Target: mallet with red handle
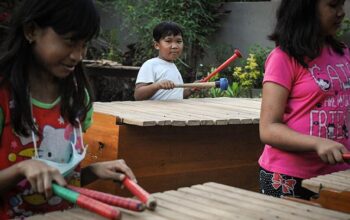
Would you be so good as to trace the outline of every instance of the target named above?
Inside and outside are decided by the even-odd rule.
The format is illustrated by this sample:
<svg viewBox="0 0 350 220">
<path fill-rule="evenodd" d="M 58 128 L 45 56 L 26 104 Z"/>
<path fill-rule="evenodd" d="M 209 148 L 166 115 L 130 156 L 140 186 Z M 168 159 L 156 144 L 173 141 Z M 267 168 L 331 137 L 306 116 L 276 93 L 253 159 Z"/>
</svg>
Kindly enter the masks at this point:
<svg viewBox="0 0 350 220">
<path fill-rule="evenodd" d="M 237 48 L 234 52 L 233 56 L 232 56 L 228 59 L 222 64 L 206 77 L 203 79 L 199 81 L 202 82 L 206 82 L 208 81 L 222 70 L 225 68 L 232 62 L 239 57 L 240 59 L 242 56 L 239 50 Z"/>
<path fill-rule="evenodd" d="M 176 83 L 175 88 L 210 88 L 214 87 L 216 88 L 220 88 L 222 91 L 227 90 L 228 86 L 228 80 L 225 78 L 220 78 L 220 80 L 213 82 L 203 82 L 193 83 L 177 84 Z"/>
<path fill-rule="evenodd" d="M 152 196 L 142 188 L 136 183 L 131 180 L 127 177 L 125 177 L 123 181 L 123 185 L 135 196 L 142 202 L 147 205 L 146 206 L 146 207 L 151 210 L 155 210 L 157 203 L 154 197 Z"/>
<path fill-rule="evenodd" d="M 341 156 L 343 156 L 343 159 L 350 162 L 350 153 L 345 153 Z"/>
<path fill-rule="evenodd" d="M 129 198 L 120 197 L 118 196 L 105 193 L 89 189 L 68 185 L 67 188 L 84 195 L 102 202 L 111 205 L 116 206 L 130 210 L 139 212 L 145 210 L 145 206 L 141 201 Z"/>
<path fill-rule="evenodd" d="M 52 187 L 54 194 L 72 203 L 76 204 L 80 207 L 91 211 L 95 213 L 105 217 L 109 219 L 120 219 L 121 217 L 121 211 L 116 208 L 89 197 L 61 186 L 57 184 L 53 183 Z"/>
</svg>

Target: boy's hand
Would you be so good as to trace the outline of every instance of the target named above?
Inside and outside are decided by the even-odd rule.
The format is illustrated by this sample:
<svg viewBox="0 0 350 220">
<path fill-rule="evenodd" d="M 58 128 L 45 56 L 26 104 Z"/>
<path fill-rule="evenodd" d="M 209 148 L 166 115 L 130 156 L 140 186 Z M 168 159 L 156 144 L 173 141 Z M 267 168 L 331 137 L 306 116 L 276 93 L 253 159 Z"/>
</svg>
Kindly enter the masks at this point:
<svg viewBox="0 0 350 220">
<path fill-rule="evenodd" d="M 118 181 L 122 181 L 125 177 L 125 175 L 129 177 L 132 180 L 136 182 L 136 180 L 135 176 L 132 171 L 126 164 L 124 160 L 120 159 L 120 160 L 107 161 L 103 162 L 98 162 L 90 165 L 91 172 L 98 178 L 103 179 L 110 179 Z"/>
<path fill-rule="evenodd" d="M 156 82 L 155 85 L 156 85 L 158 90 L 160 89 L 171 90 L 169 89 L 174 89 L 175 87 L 175 86 L 174 82 L 173 82 L 169 80 L 161 80 L 163 81 Z"/>
<path fill-rule="evenodd" d="M 60 173 L 58 169 L 51 167 L 43 162 L 35 160 L 26 160 L 18 164 L 19 172 L 30 182 L 33 192 L 44 193 L 46 198 L 50 198 L 52 195 L 52 182 L 54 181 L 58 184 L 62 186 L 68 185 L 67 184 L 64 178 Z"/>
</svg>

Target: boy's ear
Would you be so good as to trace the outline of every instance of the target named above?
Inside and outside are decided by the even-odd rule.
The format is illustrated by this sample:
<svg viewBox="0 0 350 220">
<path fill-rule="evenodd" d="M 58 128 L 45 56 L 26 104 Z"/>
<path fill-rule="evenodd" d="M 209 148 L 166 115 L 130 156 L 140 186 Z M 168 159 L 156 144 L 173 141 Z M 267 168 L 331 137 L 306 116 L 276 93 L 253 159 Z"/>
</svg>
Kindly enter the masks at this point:
<svg viewBox="0 0 350 220">
<path fill-rule="evenodd" d="M 156 41 L 154 41 L 154 48 L 157 50 L 159 50 L 159 43 Z"/>
<path fill-rule="evenodd" d="M 35 42 L 35 38 L 37 34 L 38 28 L 38 27 L 34 22 L 30 22 L 32 23 L 25 24 L 23 28 L 24 35 L 26 39 L 27 39 L 30 44 L 34 42 Z"/>
</svg>

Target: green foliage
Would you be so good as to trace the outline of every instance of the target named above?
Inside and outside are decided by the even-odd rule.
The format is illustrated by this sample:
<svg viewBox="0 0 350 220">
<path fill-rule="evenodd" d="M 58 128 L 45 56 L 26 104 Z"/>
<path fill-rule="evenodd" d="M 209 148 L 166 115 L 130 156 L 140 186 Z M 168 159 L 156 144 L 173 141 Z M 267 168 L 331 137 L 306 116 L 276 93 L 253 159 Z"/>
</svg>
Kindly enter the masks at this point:
<svg viewBox="0 0 350 220">
<path fill-rule="evenodd" d="M 107 30 L 102 32 L 101 37 L 106 40 L 106 41 L 108 45 L 108 49 L 106 52 L 102 53 L 102 58 L 119 62 L 120 64 L 122 61 L 122 53 L 119 49 L 118 50 L 119 46 L 117 31 L 116 29 L 110 29 L 112 30 Z"/>
<path fill-rule="evenodd" d="M 265 48 L 258 45 L 254 45 L 254 46 L 250 48 L 248 56 L 246 59 L 242 59 L 240 64 L 236 66 L 232 69 L 230 68 L 226 68 L 230 70 L 231 77 L 227 75 L 227 73 L 220 73 L 209 81 L 214 81 L 221 77 L 228 78 L 229 82 L 229 86 L 226 91 L 222 91 L 217 88 L 212 88 L 208 90 L 203 90 L 194 95 L 194 97 L 252 97 L 256 95 L 251 90 L 256 88 L 260 89 L 262 85 L 262 81 L 264 73 L 264 65 L 266 58 L 271 51 L 271 48 L 267 47 Z M 211 73 L 215 69 L 213 68 L 208 70 L 206 75 Z M 206 69 L 203 66 L 202 69 Z"/>
<path fill-rule="evenodd" d="M 263 47 L 259 45 L 253 45 L 249 50 L 248 59 L 243 59 L 240 65 L 234 69 L 233 74 L 233 80 L 238 82 L 242 87 L 246 89 L 255 88 L 262 88 L 262 82 L 265 70 L 264 65 L 265 67 L 265 61 L 269 53 L 271 52 L 272 48 L 268 47 Z"/>
<path fill-rule="evenodd" d="M 256 59 L 255 54 L 250 53 L 247 59 L 246 58 L 246 62 L 245 66 L 241 67 L 235 67 L 233 73 L 233 77 L 238 80 L 241 86 L 245 89 L 252 89 L 257 79 L 259 79 L 261 75 Z"/>
<path fill-rule="evenodd" d="M 342 36 L 350 31 L 350 19 L 347 17 L 345 18 L 344 19 L 341 27 L 337 33 L 337 36 L 340 37 Z"/>
<path fill-rule="evenodd" d="M 153 40 L 152 33 L 154 26 L 163 21 L 174 21 L 183 27 L 184 33 L 184 38 L 185 46 L 182 58 L 183 62 L 189 65 L 186 71 L 191 71 L 197 67 L 199 59 L 203 57 L 204 53 L 204 49 L 208 47 L 208 37 L 218 29 L 220 16 L 224 13 L 220 11 L 222 5 L 219 0 L 155 0 L 150 1 L 130 0 L 111 0 L 115 5 L 116 10 L 123 15 L 124 26 L 128 29 L 127 33 L 132 33 L 134 38 L 139 39 L 135 46 L 135 55 L 133 65 L 140 65 L 148 59 L 156 55 L 153 46 Z M 179 68 L 183 67 L 185 65 L 179 65 Z"/>
</svg>

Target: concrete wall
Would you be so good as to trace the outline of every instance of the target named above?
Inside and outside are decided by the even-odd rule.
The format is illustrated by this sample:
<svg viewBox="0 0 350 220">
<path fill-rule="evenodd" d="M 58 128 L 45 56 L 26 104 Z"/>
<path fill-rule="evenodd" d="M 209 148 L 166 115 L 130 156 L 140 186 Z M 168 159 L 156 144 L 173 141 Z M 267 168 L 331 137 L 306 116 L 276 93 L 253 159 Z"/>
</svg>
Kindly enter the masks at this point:
<svg viewBox="0 0 350 220">
<path fill-rule="evenodd" d="M 222 26 L 218 32 L 212 38 L 212 45 L 228 44 L 235 48 L 239 48 L 244 55 L 248 53 L 249 48 L 256 44 L 265 47 L 273 47 L 274 44 L 266 38 L 273 30 L 276 20 L 276 11 L 280 3 L 280 0 L 274 0 L 270 2 L 236 2 L 226 3 L 225 7 L 232 12 L 224 18 L 222 22 Z M 208 56 L 204 59 L 204 63 L 209 63 L 214 60 L 215 54 L 211 54 L 209 49 Z M 345 0 L 345 11 L 347 16 L 350 17 L 350 0 Z M 350 33 L 347 33 L 342 39 L 350 45 Z"/>
<path fill-rule="evenodd" d="M 234 48 L 238 48 L 244 56 L 251 47 L 255 44 L 266 47 L 267 46 L 273 47 L 272 42 L 267 39 L 267 35 L 270 34 L 273 29 L 275 20 L 275 13 L 278 3 L 274 2 L 234 2 L 230 3 L 226 3 L 225 8 L 232 12 L 222 19 L 222 25 L 218 32 L 212 37 L 212 48 L 223 44 L 231 45 Z M 210 61 L 219 61 L 214 58 L 215 55 L 209 51 L 215 51 L 215 48 L 213 48 L 208 51 L 208 56 L 204 59 L 204 63 L 210 63 Z"/>
<path fill-rule="evenodd" d="M 206 64 L 223 63 L 224 56 L 228 59 L 229 55 L 224 55 L 218 61 L 216 51 L 214 50 L 223 45 L 227 45 L 228 47 L 239 48 L 243 54 L 247 54 L 249 48 L 256 44 L 266 47 L 266 46 L 273 47 L 273 43 L 266 38 L 272 31 L 274 27 L 276 10 L 281 0 L 273 0 L 269 2 L 233 2 L 225 3 L 225 8 L 232 11 L 231 13 L 225 16 L 222 21 L 222 26 L 214 36 L 210 40 L 212 48 L 208 49 L 206 57 L 203 59 L 203 63 Z M 101 11 L 103 25 L 106 29 L 119 27 L 122 22 L 122 18 L 114 13 L 109 11 Z M 126 37 L 125 30 L 120 30 L 119 37 L 120 35 L 119 43 L 124 46 L 122 49 L 125 49 L 126 44 L 130 42 L 130 39 Z M 345 0 L 345 11 L 348 17 L 350 17 L 350 0 Z M 350 43 L 350 32 L 344 37 L 344 41 Z"/>
</svg>

